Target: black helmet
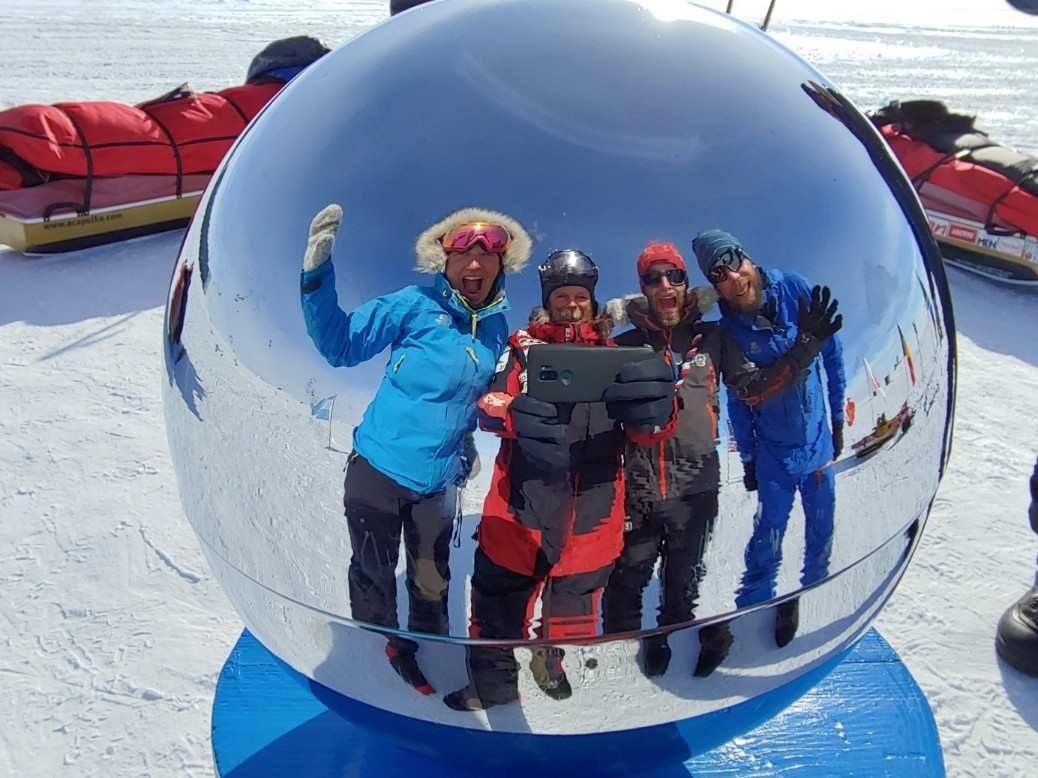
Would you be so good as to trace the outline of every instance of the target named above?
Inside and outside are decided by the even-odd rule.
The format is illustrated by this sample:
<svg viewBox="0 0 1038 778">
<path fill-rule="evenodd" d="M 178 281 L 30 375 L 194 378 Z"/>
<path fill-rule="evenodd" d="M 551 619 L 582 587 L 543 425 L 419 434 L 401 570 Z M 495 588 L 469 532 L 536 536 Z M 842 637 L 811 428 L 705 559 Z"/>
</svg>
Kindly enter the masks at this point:
<svg viewBox="0 0 1038 778">
<path fill-rule="evenodd" d="M 579 286 L 587 289 L 593 300 L 598 276 L 598 268 L 589 256 L 577 249 L 564 249 L 552 252 L 538 268 L 542 294 L 542 305 L 547 309 L 549 296 L 557 289 L 567 286 Z"/>
</svg>

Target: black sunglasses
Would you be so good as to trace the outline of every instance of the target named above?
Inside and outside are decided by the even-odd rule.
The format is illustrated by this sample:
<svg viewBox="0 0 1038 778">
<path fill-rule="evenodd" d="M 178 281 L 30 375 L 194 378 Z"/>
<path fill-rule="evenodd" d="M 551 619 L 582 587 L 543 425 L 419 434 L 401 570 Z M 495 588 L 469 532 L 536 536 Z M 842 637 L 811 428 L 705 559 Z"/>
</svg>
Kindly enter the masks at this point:
<svg viewBox="0 0 1038 778">
<path fill-rule="evenodd" d="M 729 272 L 737 272 L 741 266 L 743 260 L 745 256 L 739 249 L 729 249 L 715 257 L 707 274 L 708 280 L 715 284 L 724 281 L 727 277 Z"/>
<path fill-rule="evenodd" d="M 642 283 L 647 286 L 653 286 L 660 283 L 665 276 L 670 284 L 674 286 L 685 284 L 687 280 L 687 274 L 685 270 L 678 268 L 671 268 L 666 270 L 661 270 L 648 271 L 640 276 Z"/>
</svg>

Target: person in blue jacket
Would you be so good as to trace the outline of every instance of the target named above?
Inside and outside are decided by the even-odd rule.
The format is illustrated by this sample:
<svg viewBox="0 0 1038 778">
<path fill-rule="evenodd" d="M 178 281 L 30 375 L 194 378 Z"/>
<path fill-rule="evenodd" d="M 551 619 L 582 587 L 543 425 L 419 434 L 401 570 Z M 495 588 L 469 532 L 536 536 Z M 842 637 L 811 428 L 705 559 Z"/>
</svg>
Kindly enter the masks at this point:
<svg viewBox="0 0 1038 778">
<path fill-rule="evenodd" d="M 530 256 L 533 242 L 520 224 L 504 214 L 476 208 L 458 210 L 420 234 L 415 247 L 420 272 L 436 274 L 432 286 L 409 286 L 371 300 L 347 314 L 338 307 L 331 250 L 342 219 L 342 207 L 332 203 L 313 218 L 303 262 L 301 297 L 307 330 L 316 347 L 332 366 L 351 367 L 390 350 L 384 376 L 354 435 L 344 484 L 344 507 L 352 548 L 348 579 L 352 618 L 397 629 L 395 572 L 402 533 L 407 553 L 408 630 L 438 634 L 448 633 L 449 544 L 457 507 L 457 487 L 469 477 L 476 457 L 471 435 L 476 426 L 477 400 L 487 391 L 508 338 L 504 273 L 520 271 Z M 395 636 L 385 648 L 393 669 L 423 695 L 434 692 L 416 661 L 417 643 Z"/>
<path fill-rule="evenodd" d="M 744 487 L 758 493 L 759 504 L 750 541 L 745 551 L 745 571 L 735 602 L 740 608 L 774 598 L 783 537 L 798 490 L 805 513 L 805 557 L 800 582 L 806 586 L 827 576 L 834 525 L 835 490 L 832 464 L 843 448 L 843 412 L 846 383 L 840 338 L 833 334 L 806 370 L 802 380 L 752 406 L 733 393 L 728 394 L 729 417 L 744 469 Z M 692 244 L 701 270 L 720 294 L 721 327 L 731 334 L 751 361 L 765 367 L 784 355 L 799 338 L 797 318 L 802 300 L 811 300 L 812 289 L 800 274 L 759 267 L 749 258 L 738 239 L 723 230 L 708 230 L 698 234 Z M 796 634 L 799 618 L 797 598 L 778 604 L 774 640 L 784 647 Z"/>
</svg>

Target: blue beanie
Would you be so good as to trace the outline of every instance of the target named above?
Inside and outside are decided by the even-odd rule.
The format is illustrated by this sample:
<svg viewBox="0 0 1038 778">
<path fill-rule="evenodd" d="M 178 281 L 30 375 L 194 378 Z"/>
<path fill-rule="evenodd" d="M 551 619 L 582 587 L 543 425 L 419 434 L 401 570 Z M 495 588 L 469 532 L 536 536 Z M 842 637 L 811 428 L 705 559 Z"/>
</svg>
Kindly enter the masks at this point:
<svg viewBox="0 0 1038 778">
<path fill-rule="evenodd" d="M 701 270 L 705 276 L 715 262 L 718 256 L 730 249 L 735 249 L 742 252 L 743 248 L 738 239 L 728 232 L 717 229 L 701 231 L 693 240 L 692 247 Z"/>
</svg>

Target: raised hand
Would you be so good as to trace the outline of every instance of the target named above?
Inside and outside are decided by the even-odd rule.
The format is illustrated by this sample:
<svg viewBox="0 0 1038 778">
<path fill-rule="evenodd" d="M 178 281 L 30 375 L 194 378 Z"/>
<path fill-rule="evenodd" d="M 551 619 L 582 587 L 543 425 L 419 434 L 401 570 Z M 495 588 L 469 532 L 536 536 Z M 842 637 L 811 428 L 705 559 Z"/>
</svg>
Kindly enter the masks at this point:
<svg viewBox="0 0 1038 778">
<path fill-rule="evenodd" d="M 310 225 L 308 241 L 303 260 L 303 272 L 315 270 L 329 259 L 342 218 L 343 213 L 340 205 L 332 203 L 320 211 L 313 219 Z"/>
<path fill-rule="evenodd" d="M 831 297 L 831 292 L 828 286 L 816 286 L 812 289 L 810 299 L 801 298 L 797 321 L 798 328 L 801 333 L 809 334 L 822 342 L 842 328 L 842 315 L 838 314 L 838 300 Z"/>
</svg>

